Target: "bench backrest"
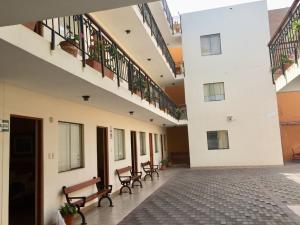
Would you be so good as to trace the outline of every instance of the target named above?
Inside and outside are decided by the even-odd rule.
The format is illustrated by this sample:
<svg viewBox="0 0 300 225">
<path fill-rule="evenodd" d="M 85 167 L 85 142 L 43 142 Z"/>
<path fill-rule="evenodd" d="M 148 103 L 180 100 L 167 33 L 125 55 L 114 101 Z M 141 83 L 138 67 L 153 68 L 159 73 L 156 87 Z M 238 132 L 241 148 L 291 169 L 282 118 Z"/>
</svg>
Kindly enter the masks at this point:
<svg viewBox="0 0 300 225">
<path fill-rule="evenodd" d="M 149 161 L 148 161 L 144 163 L 141 163 L 142 168 L 143 167 L 147 166 L 151 166 L 151 162 Z"/>
<path fill-rule="evenodd" d="M 124 168 L 118 169 L 116 169 L 116 172 L 118 175 L 129 172 L 133 169 L 131 168 L 133 167 L 129 166 Z"/>
<path fill-rule="evenodd" d="M 100 182 L 101 180 L 101 178 L 99 177 L 95 177 L 92 179 L 87 181 L 74 185 L 68 187 L 64 186 L 63 189 L 64 194 L 66 194 L 66 195 L 71 193 L 85 188 L 96 184 Z"/>
</svg>

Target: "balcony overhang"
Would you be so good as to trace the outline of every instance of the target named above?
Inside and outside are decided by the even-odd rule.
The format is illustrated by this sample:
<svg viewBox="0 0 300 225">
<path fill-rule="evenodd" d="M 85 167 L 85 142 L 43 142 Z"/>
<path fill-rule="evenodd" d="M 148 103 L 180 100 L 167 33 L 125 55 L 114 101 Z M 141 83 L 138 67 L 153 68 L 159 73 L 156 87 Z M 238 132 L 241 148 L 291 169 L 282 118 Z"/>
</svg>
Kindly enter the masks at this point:
<svg viewBox="0 0 300 225">
<path fill-rule="evenodd" d="M 168 20 L 163 6 L 161 1 L 158 1 L 154 2 L 148 3 L 150 9 L 158 25 L 165 40 L 168 45 L 168 47 L 181 47 L 182 45 L 182 37 L 180 32 L 175 32 L 174 27 L 172 29 Z"/>
<path fill-rule="evenodd" d="M 52 0 L 48 1 L 32 0 L 21 1 L 17 0 L 11 0 L 7 1 L 2 1 L 0 9 L 0 26 L 4 26 L 25 23 L 31 21 L 36 21 L 45 19 L 50 18 L 80 14 L 111 9 L 114 9 L 127 6 L 134 5 L 141 3 L 155 1 L 153 0 L 108 0 L 96 0 L 98 1 L 90 0 L 84 0 L 86 1 L 78 0 L 67 1 L 65 0 Z"/>
<path fill-rule="evenodd" d="M 85 104 L 121 115 L 128 116 L 130 111 L 134 111 L 133 118 L 148 122 L 153 119 L 153 124 L 170 126 L 171 125 L 178 125 L 179 121 L 175 119 L 163 111 L 134 95 L 122 84 L 118 88 L 116 82 L 106 77 L 102 77 L 100 73 L 88 66 L 83 68 L 81 61 L 57 47 L 54 51 L 50 51 L 50 45 L 49 41 L 32 32 L 32 31 L 21 25 L 0 28 L 0 50 L 5 53 L 0 62 L 1 69 L 0 80 L 29 90 L 55 97 L 79 103 L 80 104 Z M 90 101 L 83 102 L 82 95 L 91 95 Z"/>
<path fill-rule="evenodd" d="M 292 64 L 284 73 L 286 74 L 274 74 L 276 89 L 277 92 L 299 91 L 300 91 L 300 67 L 296 64 Z"/>
<path fill-rule="evenodd" d="M 151 74 L 151 78 L 157 83 L 162 86 L 168 85 L 175 80 L 175 75 L 172 70 L 158 45 L 155 39 L 151 34 L 151 30 L 143 20 L 140 12 L 138 6 L 133 6 L 131 7 L 126 7 L 108 11 L 96 12 L 91 14 L 101 26 L 110 33 L 110 34 L 133 59 L 149 74 Z M 130 30 L 129 35 L 124 31 Z"/>
</svg>

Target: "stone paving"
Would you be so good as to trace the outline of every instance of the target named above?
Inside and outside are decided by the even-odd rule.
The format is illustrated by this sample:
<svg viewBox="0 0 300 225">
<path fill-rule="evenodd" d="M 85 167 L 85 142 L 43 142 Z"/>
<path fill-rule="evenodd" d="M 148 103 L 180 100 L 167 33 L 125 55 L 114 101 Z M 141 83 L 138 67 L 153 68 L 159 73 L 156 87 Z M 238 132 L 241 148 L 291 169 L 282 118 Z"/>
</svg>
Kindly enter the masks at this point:
<svg viewBox="0 0 300 225">
<path fill-rule="evenodd" d="M 121 221 L 120 225 L 183 225 L 242 225 L 246 224 L 265 225 L 300 225 L 300 218 L 293 211 L 288 208 L 288 205 L 300 205 L 300 184 L 287 177 L 300 177 L 300 166 L 296 165 L 283 167 L 273 167 L 233 169 L 208 169 L 186 170 L 180 172 L 168 181 Z"/>
</svg>

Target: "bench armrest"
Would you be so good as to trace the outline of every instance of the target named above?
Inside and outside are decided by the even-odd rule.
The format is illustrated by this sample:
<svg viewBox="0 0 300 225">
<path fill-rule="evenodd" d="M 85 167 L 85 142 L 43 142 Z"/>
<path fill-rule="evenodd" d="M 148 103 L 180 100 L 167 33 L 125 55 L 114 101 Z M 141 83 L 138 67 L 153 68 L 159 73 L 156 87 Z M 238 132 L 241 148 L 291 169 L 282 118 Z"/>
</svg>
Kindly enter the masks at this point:
<svg viewBox="0 0 300 225">
<path fill-rule="evenodd" d="M 127 179 L 131 179 L 131 176 L 119 176 L 120 181 L 123 181 Z"/>
<path fill-rule="evenodd" d="M 159 165 L 152 165 L 152 168 L 159 169 Z"/>
<path fill-rule="evenodd" d="M 86 197 L 68 197 L 67 199 L 68 203 L 73 204 L 72 201 L 73 200 L 77 200 L 75 199 L 82 200 L 83 200 L 83 207 L 85 205 L 86 201 Z"/>
<path fill-rule="evenodd" d="M 143 172 L 131 172 L 132 175 L 140 175 L 141 177 L 142 173 Z"/>
<path fill-rule="evenodd" d="M 105 185 L 97 184 L 97 187 L 98 191 L 105 189 L 108 189 L 110 194 L 112 191 L 112 185 Z"/>
</svg>

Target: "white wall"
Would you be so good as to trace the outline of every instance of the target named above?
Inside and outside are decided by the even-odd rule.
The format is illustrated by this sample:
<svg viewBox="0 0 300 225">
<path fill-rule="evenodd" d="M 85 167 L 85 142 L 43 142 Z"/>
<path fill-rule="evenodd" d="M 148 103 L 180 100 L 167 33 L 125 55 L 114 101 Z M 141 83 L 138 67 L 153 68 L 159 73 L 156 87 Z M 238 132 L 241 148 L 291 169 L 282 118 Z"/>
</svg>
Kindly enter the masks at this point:
<svg viewBox="0 0 300 225">
<path fill-rule="evenodd" d="M 125 129 L 126 159 L 118 162 L 114 162 L 114 152 L 113 139 L 109 139 L 109 172 L 110 183 L 116 192 L 120 186 L 119 182 L 115 174 L 115 169 L 131 165 L 131 157 L 130 134 L 131 130 L 146 132 L 147 142 L 147 155 L 140 158 L 139 149 L 139 136 L 137 136 L 138 163 L 149 160 L 149 133 L 164 134 L 165 130 L 161 127 L 148 123 L 139 121 L 132 118 L 122 116 L 98 109 L 64 100 L 51 97 L 0 82 L 0 112 L 1 118 L 9 119 L 11 114 L 39 118 L 43 119 L 43 126 L 44 194 L 44 210 L 45 224 L 50 224 L 54 222 L 56 211 L 65 200 L 61 192 L 62 186 L 66 186 L 90 179 L 94 176 L 97 176 L 97 171 L 96 126 L 102 126 L 110 128 L 118 128 Z M 64 121 L 84 124 L 84 148 L 85 168 L 62 173 L 58 173 L 58 121 Z M 9 163 L 9 133 L 0 133 L 0 159 L 1 163 L 0 178 L 2 178 L 0 187 L 3 191 L 0 196 L 2 207 L 1 225 L 8 225 L 8 197 Z M 161 153 L 159 145 L 159 153 L 154 153 L 155 164 L 159 162 Z M 54 159 L 47 158 L 49 153 L 54 155 Z M 84 192 L 91 193 L 92 189 L 88 189 Z M 49 117 L 53 117 L 53 122 L 50 121 Z"/>
<path fill-rule="evenodd" d="M 282 156 L 275 89 L 272 84 L 267 44 L 270 39 L 267 10 L 267 6 L 265 0 L 256 2 L 187 14 L 182 15 L 183 37 L 183 45 L 186 74 L 185 82 L 186 100 L 188 107 L 188 120 L 191 167 L 212 166 L 280 165 L 283 163 Z M 200 36 L 221 33 L 222 54 L 214 56 L 201 56 Z M 208 151 L 206 131 L 228 130 L 230 150 Z M 226 100 L 219 102 L 204 102 L 203 83 L 224 82 Z M 227 116 L 233 116 L 233 122 L 227 122 Z"/>
</svg>

